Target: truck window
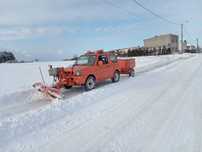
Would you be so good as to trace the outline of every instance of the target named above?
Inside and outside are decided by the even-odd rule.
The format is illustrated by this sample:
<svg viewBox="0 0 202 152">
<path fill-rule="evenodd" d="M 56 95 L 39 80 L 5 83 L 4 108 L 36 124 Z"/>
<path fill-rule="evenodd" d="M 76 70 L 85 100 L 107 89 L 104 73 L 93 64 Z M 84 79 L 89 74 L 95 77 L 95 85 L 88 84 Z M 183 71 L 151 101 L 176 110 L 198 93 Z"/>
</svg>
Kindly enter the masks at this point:
<svg viewBox="0 0 202 152">
<path fill-rule="evenodd" d="M 113 63 L 117 62 L 117 56 L 113 54 L 110 54 L 110 59 Z"/>
<path fill-rule="evenodd" d="M 81 56 L 77 59 L 76 64 L 81 65 L 91 65 L 95 64 L 96 58 L 95 56 L 91 55 L 85 55 Z"/>
<path fill-rule="evenodd" d="M 98 57 L 98 61 L 102 61 L 104 65 L 105 64 L 108 64 L 108 59 L 105 55 L 101 55 Z"/>
</svg>

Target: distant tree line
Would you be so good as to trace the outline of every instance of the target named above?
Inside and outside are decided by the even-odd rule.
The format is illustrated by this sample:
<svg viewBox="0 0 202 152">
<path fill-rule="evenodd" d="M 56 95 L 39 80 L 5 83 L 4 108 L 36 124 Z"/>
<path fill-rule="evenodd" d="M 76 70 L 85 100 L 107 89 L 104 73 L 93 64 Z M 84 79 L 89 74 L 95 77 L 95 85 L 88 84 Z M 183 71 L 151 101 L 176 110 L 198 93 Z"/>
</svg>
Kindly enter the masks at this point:
<svg viewBox="0 0 202 152">
<path fill-rule="evenodd" d="M 11 62 L 16 62 L 16 59 L 13 53 L 12 52 L 4 51 L 2 52 L 0 52 L 0 63 Z"/>
<path fill-rule="evenodd" d="M 197 49 L 193 49 L 189 50 L 190 49 L 185 49 L 185 52 L 188 53 L 199 53 L 200 51 L 201 50 L 198 51 Z"/>
<path fill-rule="evenodd" d="M 126 51 L 121 50 L 123 49 L 119 49 L 112 52 L 115 52 L 118 56 L 123 57 L 127 57 L 142 56 L 160 55 L 162 55 L 171 54 L 172 52 L 170 48 L 162 47 L 164 48 L 155 49 L 157 48 L 153 48 L 151 49 L 142 47 L 140 48 L 128 48 L 128 50 Z"/>
</svg>

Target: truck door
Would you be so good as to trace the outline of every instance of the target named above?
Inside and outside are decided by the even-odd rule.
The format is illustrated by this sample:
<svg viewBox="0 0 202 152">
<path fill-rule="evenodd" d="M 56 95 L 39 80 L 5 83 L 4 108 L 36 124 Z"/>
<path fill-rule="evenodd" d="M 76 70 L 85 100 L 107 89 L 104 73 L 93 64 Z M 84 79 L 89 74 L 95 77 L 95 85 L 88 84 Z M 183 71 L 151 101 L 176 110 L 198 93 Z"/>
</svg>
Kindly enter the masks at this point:
<svg viewBox="0 0 202 152">
<path fill-rule="evenodd" d="M 117 60 L 118 62 L 117 57 L 115 54 L 110 53 L 109 55 L 110 65 L 110 70 L 111 74 L 110 72 L 111 77 L 113 77 L 114 73 L 117 68 Z"/>
<path fill-rule="evenodd" d="M 98 63 L 100 60 L 103 64 L 99 66 L 98 67 L 98 72 L 97 70 L 98 74 L 98 78 L 101 80 L 104 80 L 110 78 L 111 78 L 110 75 L 110 66 L 109 61 L 106 55 L 99 55 L 98 58 Z"/>
</svg>

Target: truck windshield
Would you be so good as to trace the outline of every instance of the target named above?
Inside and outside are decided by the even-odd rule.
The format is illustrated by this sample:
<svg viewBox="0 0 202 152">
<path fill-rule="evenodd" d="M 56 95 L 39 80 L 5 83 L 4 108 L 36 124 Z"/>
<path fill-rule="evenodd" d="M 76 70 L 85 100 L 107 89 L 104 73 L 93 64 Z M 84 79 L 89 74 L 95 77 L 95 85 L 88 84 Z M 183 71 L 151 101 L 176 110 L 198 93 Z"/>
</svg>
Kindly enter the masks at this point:
<svg viewBox="0 0 202 152">
<path fill-rule="evenodd" d="M 92 55 L 84 55 L 82 56 L 81 56 L 77 59 L 76 64 L 79 65 L 93 65 L 95 63 L 96 57 Z"/>
</svg>

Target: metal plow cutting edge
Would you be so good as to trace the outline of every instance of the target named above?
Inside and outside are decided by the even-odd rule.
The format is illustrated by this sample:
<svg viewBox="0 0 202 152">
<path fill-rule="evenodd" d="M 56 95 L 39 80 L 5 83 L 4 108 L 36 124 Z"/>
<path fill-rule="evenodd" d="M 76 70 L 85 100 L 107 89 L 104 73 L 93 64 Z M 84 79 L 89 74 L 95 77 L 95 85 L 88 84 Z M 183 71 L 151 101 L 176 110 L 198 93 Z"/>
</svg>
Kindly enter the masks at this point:
<svg viewBox="0 0 202 152">
<path fill-rule="evenodd" d="M 38 82 L 38 83 L 33 84 L 33 87 L 38 90 L 38 91 L 42 93 L 46 96 L 50 97 L 54 99 L 62 99 L 61 90 L 59 89 L 48 86 L 42 83 Z"/>
</svg>

